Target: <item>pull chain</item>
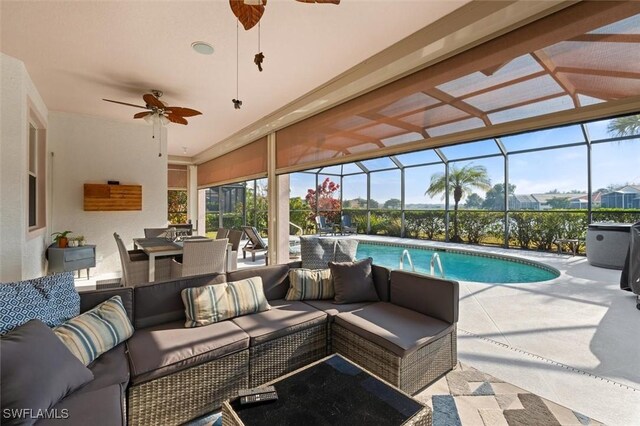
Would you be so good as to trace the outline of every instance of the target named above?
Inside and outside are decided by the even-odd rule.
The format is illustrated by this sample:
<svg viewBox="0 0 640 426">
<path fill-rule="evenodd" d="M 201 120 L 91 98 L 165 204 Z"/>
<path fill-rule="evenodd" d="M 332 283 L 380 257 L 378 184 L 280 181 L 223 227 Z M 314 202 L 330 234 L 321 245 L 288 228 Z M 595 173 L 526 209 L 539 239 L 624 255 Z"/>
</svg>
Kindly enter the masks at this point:
<svg viewBox="0 0 640 426">
<path fill-rule="evenodd" d="M 231 100 L 234 105 L 234 109 L 240 109 L 242 105 L 242 101 L 239 98 L 239 21 L 237 18 L 236 27 L 236 98 Z"/>
</svg>

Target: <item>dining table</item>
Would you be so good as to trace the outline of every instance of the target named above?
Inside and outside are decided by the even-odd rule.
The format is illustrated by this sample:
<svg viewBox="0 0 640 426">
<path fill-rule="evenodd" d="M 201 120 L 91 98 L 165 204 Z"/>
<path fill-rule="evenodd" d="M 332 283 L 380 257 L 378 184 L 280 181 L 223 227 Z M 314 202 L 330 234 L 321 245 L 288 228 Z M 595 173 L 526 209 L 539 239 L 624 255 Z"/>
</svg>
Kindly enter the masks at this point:
<svg viewBox="0 0 640 426">
<path fill-rule="evenodd" d="M 173 241 L 169 239 L 161 237 L 147 238 L 133 238 L 134 249 L 141 249 L 149 258 L 149 269 L 148 274 L 150 283 L 155 281 L 155 260 L 159 257 L 174 257 L 183 254 L 183 242 L 187 239 L 207 239 L 207 237 L 199 236 L 191 236 L 186 238 Z M 229 265 L 231 264 L 230 257 L 232 250 L 232 244 L 227 244 L 227 254 L 226 271 L 230 270 Z"/>
</svg>

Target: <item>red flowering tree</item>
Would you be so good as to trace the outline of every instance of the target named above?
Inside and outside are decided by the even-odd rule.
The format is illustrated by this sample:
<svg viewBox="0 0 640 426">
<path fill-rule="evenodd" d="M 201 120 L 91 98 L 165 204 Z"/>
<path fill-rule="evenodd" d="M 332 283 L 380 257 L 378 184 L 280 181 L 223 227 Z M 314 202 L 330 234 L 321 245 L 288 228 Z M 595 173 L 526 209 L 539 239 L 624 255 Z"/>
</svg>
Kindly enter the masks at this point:
<svg viewBox="0 0 640 426">
<path fill-rule="evenodd" d="M 308 189 L 305 199 L 311 209 L 310 220 L 315 223 L 316 201 L 317 199 L 317 208 L 318 214 L 326 217 L 328 221 L 336 223 L 340 220 L 341 203 L 339 198 L 336 198 L 335 193 L 340 189 L 340 185 L 332 181 L 327 177 L 322 183 L 318 185 L 317 189 Z"/>
</svg>

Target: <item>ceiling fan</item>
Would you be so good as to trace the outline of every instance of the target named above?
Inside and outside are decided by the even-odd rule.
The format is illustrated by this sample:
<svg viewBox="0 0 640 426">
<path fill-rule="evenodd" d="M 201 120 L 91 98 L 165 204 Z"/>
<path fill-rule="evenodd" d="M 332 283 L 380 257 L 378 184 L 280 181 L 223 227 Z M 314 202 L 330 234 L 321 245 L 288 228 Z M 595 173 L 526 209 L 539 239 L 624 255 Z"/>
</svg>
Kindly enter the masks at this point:
<svg viewBox="0 0 640 426">
<path fill-rule="evenodd" d="M 156 117 L 162 121 L 167 122 L 171 122 L 184 125 L 188 125 L 188 121 L 184 118 L 200 115 L 203 113 L 193 109 L 183 107 L 169 106 L 164 102 L 159 99 L 164 93 L 159 90 L 151 90 L 151 92 L 143 95 L 145 106 L 137 105 L 103 98 L 104 101 L 145 109 L 149 111 L 137 113 L 132 118 L 137 119 L 143 118 L 148 121 L 152 121 Z"/>
<path fill-rule="evenodd" d="M 259 22 L 264 12 L 267 0 L 229 0 L 231 8 L 234 14 L 242 24 L 245 30 L 249 30 Z M 317 3 L 322 4 L 326 3 L 335 4 L 339 4 L 341 0 L 296 0 L 303 3 Z"/>
</svg>

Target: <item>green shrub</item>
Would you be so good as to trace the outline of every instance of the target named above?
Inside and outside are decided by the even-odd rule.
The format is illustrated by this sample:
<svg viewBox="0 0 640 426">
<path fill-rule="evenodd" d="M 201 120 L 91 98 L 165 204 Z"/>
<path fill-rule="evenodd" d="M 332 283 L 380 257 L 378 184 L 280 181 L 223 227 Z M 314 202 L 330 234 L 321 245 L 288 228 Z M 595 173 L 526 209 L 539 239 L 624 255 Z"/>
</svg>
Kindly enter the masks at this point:
<svg viewBox="0 0 640 426">
<path fill-rule="evenodd" d="M 503 222 L 504 214 L 497 212 L 469 211 L 459 211 L 458 215 L 460 234 L 468 243 L 479 244 L 489 236 L 496 238 L 501 239 L 500 233 L 500 229 L 503 229 Z"/>
<path fill-rule="evenodd" d="M 405 234 L 407 237 L 418 238 L 423 238 L 431 240 L 438 239 L 443 239 L 445 231 L 444 211 L 440 210 L 428 210 L 424 211 L 405 211 Z"/>
</svg>

